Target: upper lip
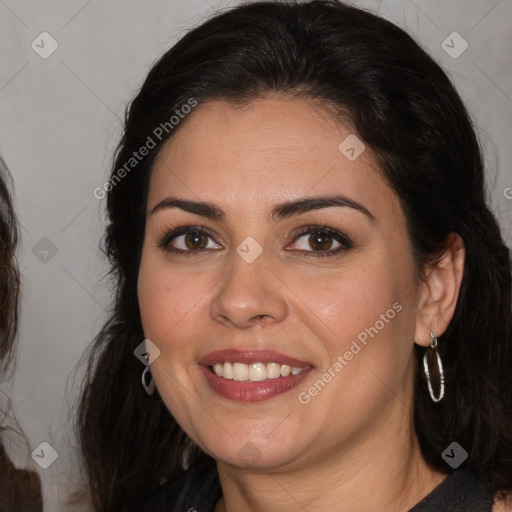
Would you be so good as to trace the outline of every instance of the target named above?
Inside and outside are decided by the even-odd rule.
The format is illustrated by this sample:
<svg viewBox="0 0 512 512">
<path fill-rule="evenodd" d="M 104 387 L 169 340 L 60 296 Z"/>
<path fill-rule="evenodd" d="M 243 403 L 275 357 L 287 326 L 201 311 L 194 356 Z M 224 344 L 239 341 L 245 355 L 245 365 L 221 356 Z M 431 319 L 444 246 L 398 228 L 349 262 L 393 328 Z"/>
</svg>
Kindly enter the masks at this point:
<svg viewBox="0 0 512 512">
<path fill-rule="evenodd" d="M 206 366 L 213 366 L 214 364 L 228 362 L 237 362 L 247 364 L 262 362 L 270 362 L 302 368 L 303 367 L 312 366 L 311 363 L 294 358 L 269 349 L 226 349 L 211 352 L 202 358 L 198 363 Z"/>
</svg>

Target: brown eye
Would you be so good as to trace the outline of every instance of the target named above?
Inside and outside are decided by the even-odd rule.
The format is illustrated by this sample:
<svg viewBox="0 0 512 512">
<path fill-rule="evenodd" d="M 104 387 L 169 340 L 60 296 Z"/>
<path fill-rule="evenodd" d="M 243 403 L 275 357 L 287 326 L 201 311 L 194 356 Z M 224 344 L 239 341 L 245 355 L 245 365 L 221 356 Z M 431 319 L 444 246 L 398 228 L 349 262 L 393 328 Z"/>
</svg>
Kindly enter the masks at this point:
<svg viewBox="0 0 512 512">
<path fill-rule="evenodd" d="M 287 248 L 303 253 L 305 256 L 320 257 L 333 256 L 352 248 L 353 244 L 352 240 L 344 234 L 327 226 L 304 226 L 295 238 L 293 244 Z"/>
<path fill-rule="evenodd" d="M 333 252 L 344 247 L 339 241 L 335 239 L 335 236 L 323 231 L 310 231 L 299 236 L 295 244 L 297 249 L 308 252 L 322 252 L 326 251 Z"/>
<path fill-rule="evenodd" d="M 321 251 L 330 249 L 332 245 L 333 241 L 333 237 L 325 233 L 320 232 L 310 235 L 308 242 L 313 249 Z"/>
<path fill-rule="evenodd" d="M 183 226 L 169 232 L 163 236 L 159 243 L 160 247 L 167 252 L 178 254 L 189 254 L 196 253 L 200 254 L 211 249 L 221 249 L 222 247 L 214 241 L 213 236 L 201 229 L 194 227 Z"/>
<path fill-rule="evenodd" d="M 207 245 L 208 241 L 208 237 L 204 233 L 198 232 L 190 232 L 189 234 L 185 235 L 184 242 L 187 248 L 191 250 L 198 249 L 205 249 Z"/>
</svg>

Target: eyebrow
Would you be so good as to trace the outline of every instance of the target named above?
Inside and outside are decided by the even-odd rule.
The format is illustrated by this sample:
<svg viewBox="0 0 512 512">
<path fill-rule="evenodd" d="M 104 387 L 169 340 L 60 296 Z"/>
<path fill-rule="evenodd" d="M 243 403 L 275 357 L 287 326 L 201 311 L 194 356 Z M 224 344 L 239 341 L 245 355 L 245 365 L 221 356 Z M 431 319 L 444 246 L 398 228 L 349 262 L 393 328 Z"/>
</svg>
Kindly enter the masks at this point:
<svg viewBox="0 0 512 512">
<path fill-rule="evenodd" d="M 366 207 L 354 200 L 342 195 L 330 195 L 328 196 L 322 196 L 308 197 L 296 200 L 285 202 L 274 206 L 270 213 L 270 218 L 277 221 L 310 211 L 333 207 L 347 207 L 358 211 L 364 214 L 372 221 L 376 220 L 372 213 Z M 225 212 L 215 204 L 209 202 L 185 200 L 175 197 L 167 197 L 151 209 L 150 215 L 169 208 L 178 208 L 191 213 L 205 217 L 212 220 L 224 220 L 226 216 Z"/>
</svg>

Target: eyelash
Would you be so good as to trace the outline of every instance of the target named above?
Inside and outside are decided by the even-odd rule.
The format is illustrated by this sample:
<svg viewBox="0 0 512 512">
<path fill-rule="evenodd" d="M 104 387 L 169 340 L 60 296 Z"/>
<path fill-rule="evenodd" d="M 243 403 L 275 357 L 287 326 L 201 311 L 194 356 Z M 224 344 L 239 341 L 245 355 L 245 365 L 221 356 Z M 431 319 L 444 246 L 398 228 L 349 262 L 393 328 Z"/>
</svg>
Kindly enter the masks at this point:
<svg viewBox="0 0 512 512">
<path fill-rule="evenodd" d="M 293 241 L 294 243 L 303 236 L 307 234 L 313 235 L 318 233 L 322 234 L 326 234 L 342 245 L 335 250 L 317 251 L 304 251 L 304 257 L 313 257 L 317 259 L 334 256 L 349 249 L 353 248 L 353 242 L 348 236 L 336 230 L 324 225 L 308 225 L 300 228 Z M 196 233 L 203 234 L 213 239 L 213 235 L 202 227 L 196 226 L 183 225 L 175 228 L 165 233 L 160 239 L 158 246 L 163 250 L 168 253 L 186 256 L 201 255 L 212 249 L 194 250 L 186 250 L 171 248 L 170 244 L 174 239 L 183 234 Z"/>
</svg>

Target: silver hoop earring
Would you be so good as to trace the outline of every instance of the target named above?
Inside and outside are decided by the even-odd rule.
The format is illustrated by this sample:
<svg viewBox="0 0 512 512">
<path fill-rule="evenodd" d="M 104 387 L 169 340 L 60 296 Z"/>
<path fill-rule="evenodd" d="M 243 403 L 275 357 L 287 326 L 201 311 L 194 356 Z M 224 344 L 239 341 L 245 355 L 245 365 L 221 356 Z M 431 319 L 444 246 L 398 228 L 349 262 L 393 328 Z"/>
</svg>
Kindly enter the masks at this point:
<svg viewBox="0 0 512 512">
<path fill-rule="evenodd" d="M 441 360 L 439 353 L 437 349 L 438 340 L 432 332 L 430 332 L 431 339 L 429 344 L 429 348 L 433 350 L 437 358 L 437 361 L 440 379 L 440 389 L 438 398 L 434 394 L 432 385 L 430 375 L 427 358 L 427 350 L 424 355 L 423 360 L 424 369 L 427 380 L 430 395 L 433 402 L 439 402 L 444 396 L 444 372 Z"/>
<path fill-rule="evenodd" d="M 146 366 L 142 374 L 142 379 L 141 377 L 142 384 L 146 392 L 149 396 L 153 395 L 155 390 L 155 383 L 151 374 L 149 366 Z M 149 382 L 148 379 L 148 374 L 149 376 Z"/>
</svg>

